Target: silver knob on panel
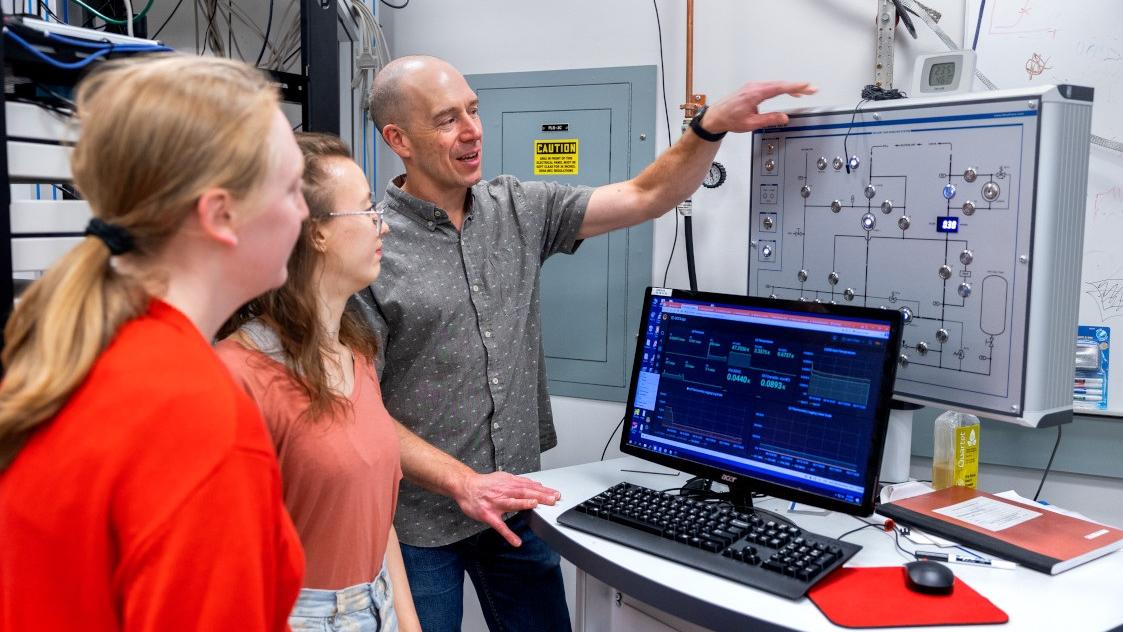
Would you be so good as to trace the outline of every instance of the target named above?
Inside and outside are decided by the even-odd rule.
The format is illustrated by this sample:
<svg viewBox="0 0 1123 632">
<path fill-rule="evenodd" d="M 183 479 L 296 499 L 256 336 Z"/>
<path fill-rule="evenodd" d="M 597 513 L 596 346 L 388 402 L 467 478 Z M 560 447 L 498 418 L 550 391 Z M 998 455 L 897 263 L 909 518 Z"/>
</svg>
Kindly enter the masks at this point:
<svg viewBox="0 0 1123 632">
<path fill-rule="evenodd" d="M 938 341 L 942 344 L 946 343 L 949 339 L 949 333 L 945 328 L 941 328 L 936 331 L 936 337 Z"/>
<path fill-rule="evenodd" d="M 861 225 L 863 229 L 867 231 L 871 231 L 876 225 L 876 217 L 870 213 L 865 213 L 861 218 Z"/>
<path fill-rule="evenodd" d="M 891 200 L 884 200 L 881 204 L 881 210 L 884 214 L 888 214 L 892 212 L 894 208 L 893 204 Z"/>
<path fill-rule="evenodd" d="M 773 143 L 767 143 L 766 146 L 766 152 L 767 154 L 771 154 L 775 152 L 775 144 Z"/>
<path fill-rule="evenodd" d="M 899 218 L 897 223 L 898 227 L 902 230 L 907 230 L 911 224 L 911 220 L 908 215 L 904 215 Z"/>
<path fill-rule="evenodd" d="M 818 170 L 823 171 L 827 167 L 828 163 L 825 157 L 819 157 L 816 162 L 816 167 L 817 165 Z"/>
<path fill-rule="evenodd" d="M 909 358 L 907 354 L 901 353 L 898 360 L 901 367 L 907 367 L 909 363 Z"/>
<path fill-rule="evenodd" d="M 801 296 L 797 299 L 801 302 L 807 302 L 808 299 L 806 297 L 802 296 Z"/>
<path fill-rule="evenodd" d="M 966 298 L 970 296 L 972 289 L 969 283 L 964 282 L 959 285 L 958 289 L 958 293 L 961 297 Z"/>
<path fill-rule="evenodd" d="M 901 307 L 900 311 L 902 315 L 902 321 L 906 324 L 912 321 L 913 314 L 912 310 L 908 307 Z"/>
<path fill-rule="evenodd" d="M 982 197 L 988 201 L 993 201 L 997 199 L 1001 191 L 1000 186 L 993 181 L 989 181 L 982 186 Z"/>
<path fill-rule="evenodd" d="M 837 171 L 842 169 L 844 165 L 844 160 L 840 157 L 836 156 L 832 162 L 832 167 Z"/>
<path fill-rule="evenodd" d="M 775 221 L 771 216 L 766 216 L 762 218 L 761 223 L 765 229 L 770 230 L 774 227 Z"/>
<path fill-rule="evenodd" d="M 962 210 L 963 214 L 968 216 L 973 215 L 976 209 L 976 205 L 973 201 L 967 200 L 962 206 Z"/>
<path fill-rule="evenodd" d="M 773 293 L 772 292 L 769 296 L 770 299 L 776 299 L 777 297 L 777 295 Z"/>
<path fill-rule="evenodd" d="M 833 286 L 838 284 L 840 278 L 837 272 L 832 271 L 828 276 L 828 283 Z"/>
<path fill-rule="evenodd" d="M 960 262 L 964 265 L 969 265 L 973 260 L 973 253 L 970 249 L 965 249 L 960 253 L 959 258 Z"/>
<path fill-rule="evenodd" d="M 766 259 L 771 257 L 773 253 L 771 246 L 765 245 L 761 249 L 761 253 L 762 257 Z"/>
<path fill-rule="evenodd" d="M 851 288 L 846 288 L 843 293 L 845 300 L 850 301 L 854 299 L 855 295 L 855 291 Z"/>
<path fill-rule="evenodd" d="M 764 166 L 766 171 L 770 172 L 774 171 L 776 165 L 775 160 L 769 159 L 765 161 Z"/>
<path fill-rule="evenodd" d="M 946 264 L 941 266 L 938 270 L 938 274 L 940 278 L 946 280 L 950 278 L 952 274 L 952 269 Z"/>
<path fill-rule="evenodd" d="M 810 197 L 811 191 L 811 187 L 808 185 L 803 185 L 800 189 L 800 193 L 801 197 L 806 198 Z"/>
<path fill-rule="evenodd" d="M 867 184 L 864 190 L 865 197 L 868 199 L 872 199 L 876 194 L 877 190 L 875 186 L 871 184 Z"/>
<path fill-rule="evenodd" d="M 916 343 L 916 349 L 918 353 L 922 356 L 928 354 L 929 347 L 927 343 L 923 341 Z"/>
<path fill-rule="evenodd" d="M 963 172 L 963 177 L 966 182 L 970 183 L 975 181 L 977 177 L 977 171 L 975 167 L 969 167 Z"/>
<path fill-rule="evenodd" d="M 842 204 L 840 200 L 833 200 L 830 205 L 832 212 L 837 213 L 841 212 Z"/>
<path fill-rule="evenodd" d="M 807 270 L 802 269 L 797 272 L 797 277 L 800 282 L 806 282 L 809 276 Z"/>
</svg>

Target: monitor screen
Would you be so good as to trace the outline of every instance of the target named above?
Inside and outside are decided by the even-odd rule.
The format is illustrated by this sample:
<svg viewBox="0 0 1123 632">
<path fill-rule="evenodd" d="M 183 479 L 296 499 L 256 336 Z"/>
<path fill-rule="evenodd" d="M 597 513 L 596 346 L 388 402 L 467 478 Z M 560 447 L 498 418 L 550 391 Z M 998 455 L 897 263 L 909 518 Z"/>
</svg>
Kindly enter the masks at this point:
<svg viewBox="0 0 1123 632">
<path fill-rule="evenodd" d="M 889 412 L 901 328 L 900 311 L 650 288 L 646 295 L 629 395 L 630 420 L 621 439 L 621 451 L 730 485 L 736 491 L 757 491 L 851 514 L 871 514 Z"/>
</svg>

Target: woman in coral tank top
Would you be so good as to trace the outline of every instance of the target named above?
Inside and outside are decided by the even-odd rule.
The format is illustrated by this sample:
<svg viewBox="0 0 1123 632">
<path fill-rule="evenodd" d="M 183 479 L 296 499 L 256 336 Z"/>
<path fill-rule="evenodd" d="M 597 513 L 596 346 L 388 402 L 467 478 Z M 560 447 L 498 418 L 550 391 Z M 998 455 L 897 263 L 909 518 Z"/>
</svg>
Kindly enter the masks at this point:
<svg viewBox="0 0 1123 632">
<path fill-rule="evenodd" d="M 319 134 L 297 135 L 305 160 L 304 191 L 310 214 L 289 263 L 289 278 L 285 285 L 244 306 L 222 329 L 229 336 L 216 347 L 238 381 L 261 407 L 281 465 L 285 503 L 295 523 L 308 559 L 303 589 L 290 619 L 293 630 L 372 631 L 419 630 L 399 547 L 392 523 L 401 473 L 398 439 L 393 421 L 383 403 L 374 364 L 377 353 L 375 337 L 348 299 L 379 276 L 383 238 L 389 231 L 372 199 L 367 180 L 340 138 Z"/>
</svg>

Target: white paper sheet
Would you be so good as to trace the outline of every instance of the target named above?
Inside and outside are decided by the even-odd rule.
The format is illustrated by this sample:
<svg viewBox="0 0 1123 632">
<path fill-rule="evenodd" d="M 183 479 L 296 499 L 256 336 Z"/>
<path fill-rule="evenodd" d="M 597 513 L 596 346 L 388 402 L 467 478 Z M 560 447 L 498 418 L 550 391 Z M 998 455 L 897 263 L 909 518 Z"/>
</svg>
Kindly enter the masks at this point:
<svg viewBox="0 0 1123 632">
<path fill-rule="evenodd" d="M 1042 515 L 1042 513 L 988 498 L 980 497 L 934 510 L 935 513 L 939 513 L 990 531 L 1000 531 L 1017 525 Z"/>
</svg>

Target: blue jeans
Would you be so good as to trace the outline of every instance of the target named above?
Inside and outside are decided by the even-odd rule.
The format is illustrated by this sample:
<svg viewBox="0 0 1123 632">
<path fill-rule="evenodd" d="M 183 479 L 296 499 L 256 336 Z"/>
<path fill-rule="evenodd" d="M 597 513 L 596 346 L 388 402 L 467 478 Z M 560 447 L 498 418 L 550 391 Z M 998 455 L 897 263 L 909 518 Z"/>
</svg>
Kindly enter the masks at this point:
<svg viewBox="0 0 1123 632">
<path fill-rule="evenodd" d="M 438 547 L 419 547 L 403 544 L 401 548 L 412 594 L 422 628 L 426 632 L 455 632 L 460 630 L 463 613 L 463 579 L 466 571 L 476 590 L 489 628 L 492 632 L 525 630 L 529 632 L 570 631 L 571 626 L 557 553 L 531 531 L 525 514 L 520 513 L 507 520 L 506 525 L 523 540 L 520 548 L 511 547 L 493 528 L 451 544 Z"/>
<path fill-rule="evenodd" d="M 327 590 L 303 588 L 288 621 L 293 632 L 396 632 L 398 628 L 397 616 L 394 609 L 392 584 L 384 560 L 382 570 L 372 582 L 360 584 L 337 590 Z"/>
</svg>

